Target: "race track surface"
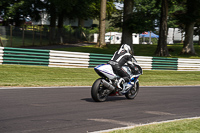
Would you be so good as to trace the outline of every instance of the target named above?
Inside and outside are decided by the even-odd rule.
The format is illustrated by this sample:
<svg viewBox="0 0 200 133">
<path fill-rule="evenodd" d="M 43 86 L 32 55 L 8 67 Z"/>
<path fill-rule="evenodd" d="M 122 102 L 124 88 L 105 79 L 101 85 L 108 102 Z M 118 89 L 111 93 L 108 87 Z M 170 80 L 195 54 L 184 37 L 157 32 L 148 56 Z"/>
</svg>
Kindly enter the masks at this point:
<svg viewBox="0 0 200 133">
<path fill-rule="evenodd" d="M 187 86 L 183 87 L 141 87 L 138 96 L 133 100 L 127 100 L 125 96 L 115 97 L 111 97 L 105 102 L 99 103 L 92 101 L 90 94 L 90 87 L 81 87 L 35 88 L 20 88 L 6 89 L 0 88 L 0 133 L 73 133 L 83 133 L 96 131 L 129 126 L 137 124 L 142 124 L 161 121 L 200 116 L 200 86 Z"/>
</svg>

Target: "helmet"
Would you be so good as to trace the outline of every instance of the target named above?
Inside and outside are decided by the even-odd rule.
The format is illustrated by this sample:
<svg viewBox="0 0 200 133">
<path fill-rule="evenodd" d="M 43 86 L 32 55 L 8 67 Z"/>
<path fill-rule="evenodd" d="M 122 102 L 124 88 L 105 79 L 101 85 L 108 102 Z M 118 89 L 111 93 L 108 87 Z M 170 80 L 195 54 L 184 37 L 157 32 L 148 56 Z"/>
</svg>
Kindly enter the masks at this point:
<svg viewBox="0 0 200 133">
<path fill-rule="evenodd" d="M 121 48 L 119 49 L 124 49 L 125 50 L 129 53 L 132 54 L 132 52 L 130 46 L 127 44 L 122 44 Z"/>
</svg>

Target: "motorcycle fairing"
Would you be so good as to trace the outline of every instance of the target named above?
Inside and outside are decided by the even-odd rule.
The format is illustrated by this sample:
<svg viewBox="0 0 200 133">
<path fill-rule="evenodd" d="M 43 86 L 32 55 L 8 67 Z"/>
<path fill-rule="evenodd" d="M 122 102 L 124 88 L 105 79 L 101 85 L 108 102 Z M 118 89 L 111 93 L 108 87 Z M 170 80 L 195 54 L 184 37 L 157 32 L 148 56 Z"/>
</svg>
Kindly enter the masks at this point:
<svg viewBox="0 0 200 133">
<path fill-rule="evenodd" d="M 109 64 L 102 64 L 97 66 L 94 68 L 95 72 L 96 70 L 101 77 L 102 75 L 102 74 L 112 80 L 113 79 L 117 78 L 117 76 L 113 71 L 112 66 Z"/>
</svg>

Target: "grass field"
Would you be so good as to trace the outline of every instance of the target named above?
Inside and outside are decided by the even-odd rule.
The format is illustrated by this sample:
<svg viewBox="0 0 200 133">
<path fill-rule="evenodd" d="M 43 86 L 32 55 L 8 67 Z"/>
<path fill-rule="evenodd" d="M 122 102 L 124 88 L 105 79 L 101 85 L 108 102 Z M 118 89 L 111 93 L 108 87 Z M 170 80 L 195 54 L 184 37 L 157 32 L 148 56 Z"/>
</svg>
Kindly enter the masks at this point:
<svg viewBox="0 0 200 133">
<path fill-rule="evenodd" d="M 35 66 L 15 65 L 0 65 L 0 86 L 91 86 L 95 80 L 99 77 L 92 68 L 55 68 L 39 66 Z M 187 85 L 200 85 L 200 71 L 190 71 L 192 72 L 184 71 L 169 71 L 147 70 L 142 73 L 144 74 L 139 77 L 141 87 L 142 86 L 166 86 Z"/>
<path fill-rule="evenodd" d="M 86 46 L 80 47 L 72 47 L 56 49 L 54 50 L 69 51 L 83 52 L 92 53 L 98 53 L 103 54 L 101 53 L 108 54 L 114 54 L 114 52 L 118 49 L 120 45 L 116 45 L 112 44 L 113 45 L 109 45 L 105 48 L 99 48 L 95 47 L 95 45 Z M 183 46 L 183 44 L 171 44 L 173 45 L 168 45 L 169 52 L 171 56 L 170 58 L 193 58 L 200 59 L 200 45 L 195 44 L 194 47 L 197 54 L 196 56 L 186 55 L 180 54 Z M 144 45 L 140 44 L 138 45 L 133 45 L 134 51 L 134 55 L 137 56 L 155 56 L 155 54 L 154 53 L 157 47 L 157 45 Z"/>
<path fill-rule="evenodd" d="M 153 124 L 142 126 L 138 126 L 131 129 L 121 130 L 114 131 L 108 132 L 106 133 L 199 133 L 200 131 L 200 118 L 196 119 L 187 119 L 179 120 L 171 122 L 157 124 Z"/>
</svg>

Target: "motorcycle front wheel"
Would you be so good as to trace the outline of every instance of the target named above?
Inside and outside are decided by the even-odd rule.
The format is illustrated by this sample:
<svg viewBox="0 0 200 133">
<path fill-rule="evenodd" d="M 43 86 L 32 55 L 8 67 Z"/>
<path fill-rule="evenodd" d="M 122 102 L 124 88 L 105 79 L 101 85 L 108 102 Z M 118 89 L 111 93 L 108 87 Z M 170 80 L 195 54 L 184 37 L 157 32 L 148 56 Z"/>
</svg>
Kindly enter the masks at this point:
<svg viewBox="0 0 200 133">
<path fill-rule="evenodd" d="M 103 102 L 107 99 L 108 95 L 107 91 L 108 93 L 108 91 L 103 85 L 101 81 L 103 79 L 100 78 L 96 80 L 93 84 L 91 90 L 91 95 L 93 100 L 97 102 Z"/>
<path fill-rule="evenodd" d="M 134 85 L 135 86 L 131 88 L 125 95 L 126 98 L 129 99 L 134 99 L 137 95 L 139 91 L 139 82 L 135 82 L 137 83 Z"/>
</svg>

